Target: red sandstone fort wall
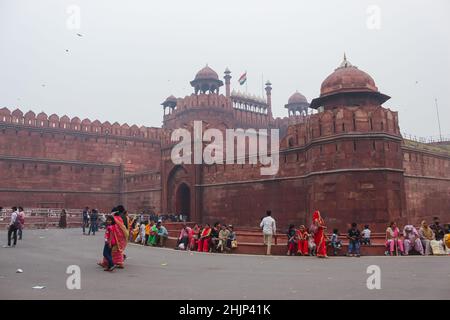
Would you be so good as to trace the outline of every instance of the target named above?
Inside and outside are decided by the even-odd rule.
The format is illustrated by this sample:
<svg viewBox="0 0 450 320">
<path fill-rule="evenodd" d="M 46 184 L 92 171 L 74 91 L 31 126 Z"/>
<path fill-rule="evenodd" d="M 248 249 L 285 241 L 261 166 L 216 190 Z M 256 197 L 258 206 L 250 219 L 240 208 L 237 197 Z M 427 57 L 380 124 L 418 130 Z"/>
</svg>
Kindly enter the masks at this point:
<svg viewBox="0 0 450 320">
<path fill-rule="evenodd" d="M 0 206 L 10 206 L 20 204 L 25 206 L 78 208 L 87 205 L 107 210 L 118 203 L 128 199 L 122 195 L 123 174 L 137 171 L 160 170 L 160 141 L 163 129 L 113 124 L 87 120 L 80 121 L 77 117 L 70 119 L 65 116 L 61 118 L 55 115 L 48 117 L 43 112 L 37 116 L 31 111 L 24 115 L 20 110 L 10 111 L 4 107 L 0 112 L 0 186 Z M 141 199 L 141 204 L 147 203 L 144 197 L 137 197 L 137 192 L 128 197 Z M 138 200 L 130 200 L 132 204 Z"/>
<path fill-rule="evenodd" d="M 0 186 L 1 206 L 19 205 L 37 207 L 82 207 L 86 205 L 106 210 L 118 202 L 124 203 L 130 210 L 177 211 L 176 189 L 185 181 L 191 189 L 191 219 L 205 222 L 224 221 L 238 225 L 257 226 L 266 209 L 271 209 L 283 229 L 290 223 L 310 223 L 311 212 L 319 208 L 327 219 L 329 228 L 337 227 L 343 231 L 351 221 L 371 224 L 374 230 L 382 231 L 389 220 L 417 223 L 422 219 L 437 215 L 450 221 L 450 188 L 449 157 L 440 153 L 427 152 L 410 146 L 401 146 L 397 113 L 381 107 L 367 106 L 363 108 L 343 107 L 315 114 L 286 128 L 286 134 L 281 141 L 280 168 L 278 174 L 272 177 L 261 176 L 259 166 L 250 164 L 234 165 L 191 166 L 183 175 L 169 176 L 175 167 L 170 160 L 170 133 L 161 129 L 104 123 L 38 114 L 0 109 Z M 167 128 L 190 126 L 193 119 L 204 120 L 205 128 L 266 127 L 262 114 L 255 117 L 252 112 L 233 109 L 224 96 L 200 95 L 185 98 L 176 113 L 165 117 Z M 285 126 L 287 120 L 273 122 Z M 161 154 L 161 140 L 164 148 Z"/>
<path fill-rule="evenodd" d="M 283 149 L 280 154 L 280 169 L 277 175 L 273 177 L 261 176 L 259 165 L 244 164 L 203 166 L 202 177 L 202 216 L 204 221 L 223 220 L 255 227 L 267 209 L 271 209 L 279 222 L 280 227 L 286 228 L 289 223 L 310 223 L 310 216 L 314 210 L 319 209 L 325 214 L 330 228 L 337 227 L 341 230 L 345 230 L 349 222 L 370 223 L 374 230 L 383 230 L 390 219 L 405 219 L 405 209 L 403 187 L 402 154 L 396 113 L 384 108 L 379 107 L 371 109 L 346 108 L 320 113 L 309 117 L 307 122 L 288 127 L 288 133 L 281 143 Z"/>
<path fill-rule="evenodd" d="M 91 123 L 86 119 L 81 122 L 76 118 L 69 120 L 66 116 L 60 119 L 55 115 L 48 117 L 42 113 L 35 117 L 33 113 L 28 112 L 24 117 L 19 109 L 10 114 L 8 109 L 0 109 L 0 155 L 34 158 L 60 160 L 85 161 L 103 163 L 112 163 L 123 164 L 125 172 L 133 172 L 139 170 L 159 169 L 160 160 L 160 129 L 152 128 L 138 128 L 134 126 L 130 128 L 126 125 L 121 126 L 117 124 L 111 126 L 107 122 L 103 124 Z"/>
<path fill-rule="evenodd" d="M 102 210 L 109 210 L 114 203 L 119 202 L 121 167 L 116 165 L 101 165 L 77 162 L 21 160 L 2 158 L 0 162 L 1 179 L 0 184 L 0 206 L 6 207 L 16 205 L 28 207 L 67 208 L 77 208 L 87 206 L 96 207 Z"/>
<path fill-rule="evenodd" d="M 403 147 L 403 163 L 405 171 L 405 190 L 408 220 L 412 223 L 418 224 L 425 218 L 429 223 L 435 215 L 439 217 L 443 223 L 450 223 L 450 155 L 443 153 L 439 153 L 422 150 L 418 147 L 410 146 Z"/>
<path fill-rule="evenodd" d="M 130 212 L 140 212 L 143 210 L 147 212 L 153 211 L 154 212 L 161 213 L 161 176 L 159 172 L 155 172 L 144 172 L 125 175 L 122 188 L 123 203 Z"/>
<path fill-rule="evenodd" d="M 393 218 L 402 218 L 402 175 L 394 173 L 391 174 L 348 172 L 342 173 L 326 174 L 294 179 L 266 180 L 267 181 L 204 186 L 202 193 L 202 221 L 207 222 L 223 221 L 229 223 L 257 227 L 266 210 L 271 209 L 277 221 L 280 230 L 285 230 L 290 223 L 297 225 L 302 224 L 310 225 L 312 212 L 319 208 L 326 219 L 329 228 L 338 228 L 342 231 L 346 230 L 350 222 L 356 222 L 360 224 L 370 224 L 373 231 L 380 231 L 384 230 L 388 221 Z"/>
</svg>

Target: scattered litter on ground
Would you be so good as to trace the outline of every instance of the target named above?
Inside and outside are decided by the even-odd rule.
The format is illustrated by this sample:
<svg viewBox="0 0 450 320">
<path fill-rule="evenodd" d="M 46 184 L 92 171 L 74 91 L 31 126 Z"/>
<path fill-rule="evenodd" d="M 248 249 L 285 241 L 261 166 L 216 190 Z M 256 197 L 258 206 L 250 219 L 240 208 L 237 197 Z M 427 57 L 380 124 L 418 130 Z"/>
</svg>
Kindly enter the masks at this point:
<svg viewBox="0 0 450 320">
<path fill-rule="evenodd" d="M 165 263 L 161 263 L 161 266 L 167 266 L 169 264 Z"/>
<path fill-rule="evenodd" d="M 41 236 L 38 238 L 43 239 L 46 237 Z"/>
<path fill-rule="evenodd" d="M 35 289 L 43 289 L 47 287 L 44 286 L 35 286 L 31 288 Z"/>
<path fill-rule="evenodd" d="M 22 269 L 18 269 L 17 268 L 16 273 L 23 273 L 23 270 Z"/>
</svg>

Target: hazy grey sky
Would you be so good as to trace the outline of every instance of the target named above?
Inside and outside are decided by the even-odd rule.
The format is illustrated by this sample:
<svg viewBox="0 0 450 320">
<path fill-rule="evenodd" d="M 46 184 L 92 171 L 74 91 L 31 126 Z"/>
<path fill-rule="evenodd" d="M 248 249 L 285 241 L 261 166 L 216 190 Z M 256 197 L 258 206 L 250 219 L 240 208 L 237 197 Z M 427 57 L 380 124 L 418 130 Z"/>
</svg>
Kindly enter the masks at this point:
<svg viewBox="0 0 450 320">
<path fill-rule="evenodd" d="M 160 127 L 162 118 L 161 102 L 169 95 L 183 96 L 191 94 L 190 80 L 207 63 L 221 75 L 227 66 L 232 72 L 232 87 L 242 90 L 236 79 L 247 69 L 249 92 L 261 95 L 261 75 L 273 83 L 274 116 L 287 116 L 284 105 L 291 94 L 297 89 L 310 100 L 318 96 L 321 82 L 340 64 L 344 50 L 351 62 L 372 76 L 380 90 L 393 98 L 384 105 L 399 112 L 401 131 L 423 136 L 438 135 L 434 98 L 438 98 L 443 134 L 450 136 L 450 16 L 450 2 L 446 0 L 421 1 L 331 0 L 327 1 L 197 0 L 132 1 L 102 0 L 0 0 L 0 107 L 31 109 L 37 113 L 41 111 L 96 120 Z M 81 10 L 81 29 L 71 31 L 66 25 L 69 15 L 66 11 L 69 5 L 78 5 Z M 366 9 L 371 5 L 377 5 L 381 11 L 380 29 L 369 29 L 366 23 L 369 16 Z"/>
</svg>

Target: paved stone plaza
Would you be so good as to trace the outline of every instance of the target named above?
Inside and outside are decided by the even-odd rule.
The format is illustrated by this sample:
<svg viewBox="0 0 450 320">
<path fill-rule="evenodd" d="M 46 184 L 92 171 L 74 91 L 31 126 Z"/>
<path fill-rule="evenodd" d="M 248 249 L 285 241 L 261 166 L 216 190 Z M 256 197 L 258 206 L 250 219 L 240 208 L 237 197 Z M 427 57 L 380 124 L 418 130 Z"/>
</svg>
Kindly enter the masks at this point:
<svg viewBox="0 0 450 320">
<path fill-rule="evenodd" d="M 103 230 L 95 236 L 83 236 L 80 229 L 62 230 L 24 230 L 24 239 L 14 248 L 0 248 L 0 299 L 201 299 L 386 299 L 393 298 L 416 299 L 450 299 L 450 257 L 390 257 L 332 258 L 325 260 L 312 257 L 277 257 L 211 254 L 183 252 L 173 250 L 129 245 L 126 251 L 128 256 L 125 270 L 116 270 L 112 273 L 105 272 L 95 264 L 101 257 L 103 245 Z M 66 286 L 66 268 L 70 265 L 78 265 L 81 269 L 81 290 L 68 290 Z M 378 265 L 381 269 L 381 290 L 367 290 L 366 280 L 370 276 L 366 272 L 368 265 Z M 0 231 L 0 246 L 6 245 L 6 231 Z M 46 287 L 42 289 L 31 288 L 38 285 Z M 15 273 L 20 268 L 24 273 Z"/>
</svg>

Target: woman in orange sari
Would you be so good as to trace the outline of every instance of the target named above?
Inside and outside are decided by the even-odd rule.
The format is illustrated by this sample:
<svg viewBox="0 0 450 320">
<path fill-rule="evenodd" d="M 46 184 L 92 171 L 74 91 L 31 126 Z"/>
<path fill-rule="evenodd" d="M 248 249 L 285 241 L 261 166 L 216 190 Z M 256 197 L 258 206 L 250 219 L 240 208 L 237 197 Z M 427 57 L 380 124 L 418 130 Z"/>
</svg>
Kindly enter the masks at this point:
<svg viewBox="0 0 450 320">
<path fill-rule="evenodd" d="M 305 227 L 304 225 L 301 225 L 297 232 L 298 242 L 298 254 L 305 256 L 309 255 L 308 248 L 308 232 Z"/>
<path fill-rule="evenodd" d="M 325 233 L 324 231 L 326 228 L 325 223 L 318 210 L 314 212 L 312 222 L 311 230 L 313 231 L 314 235 L 314 241 L 316 245 L 317 253 L 317 257 L 323 258 L 327 258 L 326 243 Z"/>
</svg>

